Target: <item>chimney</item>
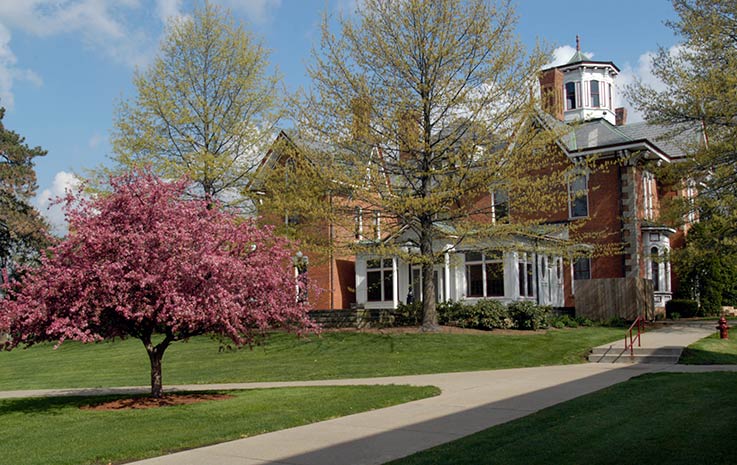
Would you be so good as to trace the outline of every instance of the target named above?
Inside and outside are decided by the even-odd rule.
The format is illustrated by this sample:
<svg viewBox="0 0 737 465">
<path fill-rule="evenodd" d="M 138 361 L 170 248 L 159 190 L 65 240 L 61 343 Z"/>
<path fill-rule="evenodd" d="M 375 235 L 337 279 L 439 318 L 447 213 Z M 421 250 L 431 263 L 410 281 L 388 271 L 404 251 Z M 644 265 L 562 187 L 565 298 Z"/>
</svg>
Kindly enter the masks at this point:
<svg viewBox="0 0 737 465">
<path fill-rule="evenodd" d="M 544 71 L 539 78 L 541 93 L 541 101 L 543 110 L 550 114 L 560 121 L 564 121 L 563 108 L 563 73 L 555 67 Z"/>
<path fill-rule="evenodd" d="M 619 107 L 615 109 L 615 122 L 616 126 L 622 126 L 626 124 L 627 118 L 627 112 L 626 108 L 622 107 Z"/>
<path fill-rule="evenodd" d="M 352 124 L 352 136 L 355 141 L 368 142 L 371 106 L 370 100 L 366 97 L 357 97 L 352 100 L 351 107 L 353 119 Z"/>
</svg>

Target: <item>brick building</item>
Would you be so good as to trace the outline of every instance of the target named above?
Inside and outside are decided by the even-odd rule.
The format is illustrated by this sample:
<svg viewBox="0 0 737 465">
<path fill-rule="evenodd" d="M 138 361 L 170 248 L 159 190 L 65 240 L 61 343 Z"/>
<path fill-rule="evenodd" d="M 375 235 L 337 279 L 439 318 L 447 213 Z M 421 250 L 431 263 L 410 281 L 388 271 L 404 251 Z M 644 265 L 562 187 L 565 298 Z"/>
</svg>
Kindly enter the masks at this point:
<svg viewBox="0 0 737 465">
<path fill-rule="evenodd" d="M 489 241 L 459 242 L 451 226 L 438 221 L 439 239 L 432 246 L 445 258 L 433 269 L 437 300 L 454 300 L 470 302 L 483 298 L 506 301 L 527 300 L 557 307 L 573 307 L 575 302 L 576 283 L 582 280 L 606 278 L 643 278 L 652 280 L 655 307 L 662 307 L 673 296 L 673 280 L 669 258 L 671 250 L 682 241 L 684 232 L 658 223 L 661 200 L 668 196 L 694 194 L 686 184 L 680 192 L 667 192 L 655 176 L 653 167 L 676 162 L 685 157 L 688 144 L 699 143 L 699 131 L 686 130 L 674 135 L 665 128 L 641 122 L 627 124 L 626 109 L 614 107 L 618 69 L 612 62 L 590 61 L 579 49 L 566 64 L 541 70 L 540 87 L 544 109 L 535 120 L 537 124 L 564 134 L 557 143 L 558 154 L 574 169 L 585 158 L 589 168 L 570 178 L 567 205 L 546 219 L 551 228 L 528 235 L 519 235 L 500 243 Z M 358 242 L 365 246 L 355 255 L 330 252 L 312 252 L 309 278 L 325 291 L 312 304 L 315 309 L 340 309 L 358 306 L 369 309 L 390 309 L 409 298 L 422 299 L 421 273 L 419 268 L 403 261 L 400 256 L 387 256 L 371 252 L 370 245 L 390 242 L 396 246 L 410 248 L 417 242 L 409 230 L 394 231 L 391 235 L 381 234 L 381 212 L 363 210 L 360 205 L 338 204 L 354 219 L 352 229 L 328 223 L 315 226 L 312 231 L 325 238 L 329 245 L 338 242 Z M 503 192 L 491 192 L 481 200 L 491 204 L 491 222 L 508 212 L 508 204 Z M 555 243 L 568 239 L 568 227 L 575 224 L 578 232 L 591 237 L 572 251 L 562 253 Z M 263 168 L 285 162 L 288 150 L 271 150 L 264 159 Z M 300 141 L 288 131 L 278 136 L 290 149 L 299 150 Z M 581 257 L 580 250 L 607 251 Z M 290 222 L 288 211 L 282 221 Z"/>
</svg>

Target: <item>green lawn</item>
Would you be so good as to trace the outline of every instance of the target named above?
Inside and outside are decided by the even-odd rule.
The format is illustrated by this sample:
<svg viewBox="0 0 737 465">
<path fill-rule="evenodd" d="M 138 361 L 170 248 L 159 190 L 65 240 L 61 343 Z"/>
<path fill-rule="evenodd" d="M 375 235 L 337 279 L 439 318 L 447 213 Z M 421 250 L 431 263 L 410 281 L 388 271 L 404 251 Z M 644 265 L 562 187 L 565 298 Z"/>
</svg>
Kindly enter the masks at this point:
<svg viewBox="0 0 737 465">
<path fill-rule="evenodd" d="M 575 329 L 552 330 L 545 333 L 526 335 L 472 334 L 392 334 L 329 332 L 303 340 L 287 334 L 274 334 L 268 344 L 252 349 L 219 351 L 219 344 L 208 337 L 194 338 L 185 343 L 176 343 L 167 350 L 163 364 L 164 386 L 174 384 L 330 379 L 480 370 L 576 363 L 581 363 L 590 348 L 622 337 L 623 331 L 616 328 L 591 327 Z M 55 351 L 50 344 L 0 353 L 0 390 L 145 385 L 149 383 L 148 356 L 139 340 L 129 340 L 86 345 L 68 341 Z"/>
<path fill-rule="evenodd" d="M 710 364 L 737 364 L 737 333 L 733 332 L 731 339 L 720 339 L 718 333 L 700 340 L 684 349 L 684 350 L 678 363 L 699 365 Z"/>
<path fill-rule="evenodd" d="M 737 460 L 732 441 L 737 435 L 737 373 L 670 374 L 662 373 L 642 376 L 598 392 L 569 401 L 517 420 L 394 462 L 391 465 L 470 465 L 595 464 L 600 465 L 630 463 L 650 465 L 736 464 Z"/>
<path fill-rule="evenodd" d="M 0 401 L 0 427 L 1 441 L 0 464 L 15 465 L 105 464 L 161 455 L 170 452 L 245 437 L 410 401 L 439 394 L 436 387 L 390 386 L 311 387 L 229 391 L 236 398 L 179 406 L 144 410 L 102 411 L 81 410 L 78 406 L 112 399 L 116 397 L 31 398 Z"/>
</svg>

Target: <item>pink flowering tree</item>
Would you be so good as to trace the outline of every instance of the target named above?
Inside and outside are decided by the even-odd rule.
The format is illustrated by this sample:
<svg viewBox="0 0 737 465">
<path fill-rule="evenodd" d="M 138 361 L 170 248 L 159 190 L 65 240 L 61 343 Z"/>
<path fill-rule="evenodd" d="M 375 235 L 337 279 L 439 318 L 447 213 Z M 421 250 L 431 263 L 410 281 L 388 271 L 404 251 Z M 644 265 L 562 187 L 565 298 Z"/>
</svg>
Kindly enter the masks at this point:
<svg viewBox="0 0 737 465">
<path fill-rule="evenodd" d="M 151 368 L 151 396 L 162 396 L 162 357 L 171 343 L 202 334 L 215 334 L 227 337 L 239 346 L 252 343 L 269 328 L 284 328 L 299 332 L 313 328 L 306 315 L 306 308 L 296 300 L 294 271 L 290 266 L 290 245 L 253 221 L 240 219 L 215 204 L 184 198 L 189 182 L 164 182 L 148 172 L 142 171 L 111 179 L 112 193 L 91 200 L 69 194 L 65 200 L 70 233 L 67 238 L 50 250 L 40 267 L 24 269 L 21 280 L 9 286 L 0 311 L 0 325 L 10 336 L 5 349 L 47 341 L 62 342 L 66 339 L 93 342 L 116 337 L 140 339 L 148 352 Z"/>
</svg>

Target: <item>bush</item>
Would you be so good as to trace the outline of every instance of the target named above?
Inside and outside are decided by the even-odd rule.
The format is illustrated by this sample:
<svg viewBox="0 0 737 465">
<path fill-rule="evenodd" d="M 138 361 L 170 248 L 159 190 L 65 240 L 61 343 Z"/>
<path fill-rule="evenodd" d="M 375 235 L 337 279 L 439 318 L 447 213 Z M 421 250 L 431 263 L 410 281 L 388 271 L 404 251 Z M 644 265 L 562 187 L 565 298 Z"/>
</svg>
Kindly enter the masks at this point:
<svg viewBox="0 0 737 465">
<path fill-rule="evenodd" d="M 465 323 L 467 317 L 463 316 L 467 313 L 466 305 L 456 301 L 445 301 L 437 304 L 438 322 L 442 325 L 465 327 L 461 325 Z"/>
<path fill-rule="evenodd" d="M 698 304 L 696 301 L 689 299 L 672 299 L 666 303 L 666 316 L 671 319 L 673 313 L 678 313 L 681 318 L 689 318 L 699 316 L 701 315 Z"/>
<path fill-rule="evenodd" d="M 501 303 L 497 301 L 484 299 L 479 301 L 473 305 L 466 305 L 459 302 L 444 302 L 438 305 L 438 309 L 439 323 L 465 328 L 488 330 L 495 329 L 508 329 L 514 327 L 514 322 L 510 317 L 506 307 Z"/>
<path fill-rule="evenodd" d="M 622 328 L 628 328 L 631 323 L 621 317 L 617 316 L 603 322 L 602 325 L 607 327 Z"/>
<path fill-rule="evenodd" d="M 590 327 L 596 325 L 593 321 L 588 318 L 580 316 L 576 316 L 575 319 L 579 326 Z"/>
<path fill-rule="evenodd" d="M 522 301 L 524 302 L 514 302 L 508 305 L 509 314 L 513 321 L 516 328 L 526 330 L 536 330 L 548 327 L 551 319 L 551 311 L 550 307 L 544 306 L 540 306 L 532 302 Z"/>
<path fill-rule="evenodd" d="M 416 301 L 410 304 L 405 304 L 400 302 L 396 309 L 390 313 L 393 317 L 393 319 L 390 323 L 391 326 L 417 326 L 421 324 L 423 312 L 422 307 L 422 301 Z"/>
<path fill-rule="evenodd" d="M 680 318 L 680 314 L 677 312 L 671 312 L 669 317 L 673 320 L 679 320 Z"/>
<path fill-rule="evenodd" d="M 477 302 L 473 307 L 475 317 L 477 321 L 478 329 L 509 329 L 514 327 L 514 322 L 510 315 L 506 306 L 500 302 L 493 300 L 484 299 Z"/>
</svg>

